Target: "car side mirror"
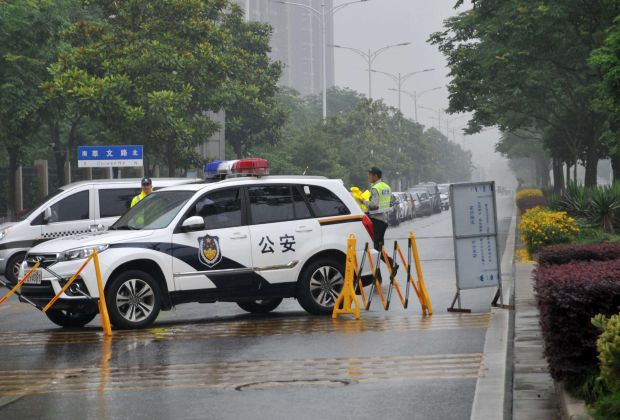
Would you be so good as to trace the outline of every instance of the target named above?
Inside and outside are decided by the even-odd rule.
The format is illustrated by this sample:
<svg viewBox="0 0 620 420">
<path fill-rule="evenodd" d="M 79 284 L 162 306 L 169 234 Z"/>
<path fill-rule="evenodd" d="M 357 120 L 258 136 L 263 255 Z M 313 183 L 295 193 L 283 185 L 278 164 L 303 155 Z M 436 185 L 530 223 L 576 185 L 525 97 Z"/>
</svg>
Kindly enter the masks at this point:
<svg viewBox="0 0 620 420">
<path fill-rule="evenodd" d="M 192 216 L 183 221 L 183 222 L 181 227 L 184 232 L 204 230 L 205 226 L 204 219 L 200 216 Z"/>
<path fill-rule="evenodd" d="M 43 218 L 43 222 L 46 224 L 50 222 L 52 218 L 52 212 L 50 207 L 47 207 L 44 211 Z"/>
</svg>

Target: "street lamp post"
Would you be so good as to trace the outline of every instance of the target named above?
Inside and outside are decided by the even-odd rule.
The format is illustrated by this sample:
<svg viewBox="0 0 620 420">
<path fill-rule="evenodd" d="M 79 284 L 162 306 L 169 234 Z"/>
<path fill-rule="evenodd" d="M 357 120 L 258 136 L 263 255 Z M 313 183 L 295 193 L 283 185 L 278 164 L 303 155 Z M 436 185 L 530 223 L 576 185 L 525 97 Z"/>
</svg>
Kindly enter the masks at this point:
<svg viewBox="0 0 620 420">
<path fill-rule="evenodd" d="M 321 4 L 321 11 L 315 8 L 301 3 L 279 0 L 270 0 L 277 3 L 304 8 L 312 12 L 320 18 L 322 37 L 322 113 L 323 121 L 325 121 L 327 116 L 327 105 L 326 66 L 326 17 L 330 15 L 334 15 L 336 12 L 348 6 L 357 3 L 366 2 L 370 0 L 356 0 L 347 2 L 333 7 L 327 10 L 325 0 L 323 0 Z"/>
<path fill-rule="evenodd" d="M 418 121 L 418 110 L 417 99 L 421 96 L 429 92 L 438 90 L 444 88 L 441 86 L 439 86 L 434 88 L 428 89 L 420 92 L 412 91 L 414 92 L 402 90 L 402 93 L 406 94 L 414 103 L 414 118 L 417 123 Z M 396 89 L 391 88 L 388 90 L 396 91 Z"/>
<path fill-rule="evenodd" d="M 373 51 L 370 49 L 366 52 L 362 50 L 354 48 L 344 46 L 336 45 L 330 45 L 335 48 L 339 48 L 349 50 L 357 54 L 365 60 L 368 66 L 368 95 L 369 99 L 372 99 L 372 65 L 375 59 L 382 53 L 391 48 L 401 46 L 406 46 L 411 44 L 411 42 L 404 42 L 402 43 L 394 44 L 383 47 Z"/>
<path fill-rule="evenodd" d="M 401 73 L 395 74 L 377 70 L 372 70 L 372 72 L 378 73 L 387 76 L 395 82 L 397 86 L 398 98 L 398 108 L 401 112 L 401 96 L 402 86 L 411 76 L 422 73 L 427 72 L 434 71 L 434 68 L 425 69 L 408 73 L 402 76 Z"/>
</svg>

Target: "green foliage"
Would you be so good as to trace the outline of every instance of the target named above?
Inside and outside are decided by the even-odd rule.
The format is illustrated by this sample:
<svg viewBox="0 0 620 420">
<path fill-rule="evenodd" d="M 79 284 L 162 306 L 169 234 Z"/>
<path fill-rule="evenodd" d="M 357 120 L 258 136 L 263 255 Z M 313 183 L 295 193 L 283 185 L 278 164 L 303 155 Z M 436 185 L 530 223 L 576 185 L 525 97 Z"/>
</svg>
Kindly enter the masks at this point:
<svg viewBox="0 0 620 420">
<path fill-rule="evenodd" d="M 487 126 L 499 125 L 504 131 L 535 130 L 541 134 L 545 146 L 553 158 L 569 161 L 582 160 L 586 165 L 586 185 L 596 185 L 596 165 L 600 156 L 610 152 L 601 141 L 609 114 L 594 105 L 601 77 L 590 66 L 588 59 L 593 49 L 601 46 L 606 30 L 620 11 L 620 3 L 612 0 L 597 1 L 595 7 L 585 6 L 583 2 L 564 0 L 542 3 L 517 0 L 477 0 L 471 9 L 445 21 L 445 30 L 432 35 L 430 40 L 447 58 L 450 70 L 450 112 L 474 112 L 468 128 L 468 132 L 476 132 Z"/>
<path fill-rule="evenodd" d="M 598 380 L 603 388 L 608 391 L 598 398 L 594 406 L 595 418 L 599 419 L 620 418 L 620 314 L 614 315 L 608 318 L 599 314 L 591 322 L 602 332 L 597 341 L 598 356 L 600 363 L 600 375 Z"/>
<path fill-rule="evenodd" d="M 321 120 L 321 103 L 318 97 L 302 97 L 294 91 L 282 90 L 277 96 L 279 104 L 289 116 L 289 120 L 282 130 L 282 137 L 276 144 L 253 148 L 253 154 L 265 157 L 271 161 L 272 173 L 322 175 L 341 178 L 349 185 L 363 186 L 367 184 L 367 170 L 372 166 L 379 166 L 384 172 L 384 177 L 396 188 L 395 182 L 400 179 L 402 189 L 421 181 L 431 180 L 439 182 L 469 180 L 472 156 L 459 146 L 451 142 L 435 129 L 426 130 L 420 125 L 405 118 L 394 109 L 387 106 L 382 101 L 371 101 L 354 91 L 335 88 L 328 91 L 328 108 L 331 116 L 324 125 Z"/>
<path fill-rule="evenodd" d="M 206 111 L 227 111 L 228 136 L 240 154 L 247 145 L 271 139 L 281 123 L 282 115 L 274 108 L 273 97 L 281 67 L 268 59 L 270 28 L 262 24 L 244 21 L 240 8 L 227 0 L 178 0 L 126 1 L 96 0 L 88 3 L 100 11 L 99 18 L 83 19 L 72 24 L 63 35 L 70 47 L 51 68 L 53 80 L 47 87 L 49 94 L 100 122 L 119 140 L 136 139 L 145 146 L 151 158 L 168 166 L 169 174 L 175 175 L 177 165 L 186 166 L 198 163 L 195 147 L 218 129 Z"/>
<path fill-rule="evenodd" d="M 605 186 L 592 189 L 591 194 L 591 200 L 587 212 L 588 219 L 599 226 L 604 231 L 610 233 L 614 233 L 614 225 L 616 221 L 616 216 L 620 208 L 620 190 L 617 185 L 613 187 Z"/>
<path fill-rule="evenodd" d="M 562 210 L 567 212 L 574 217 L 580 217 L 587 218 L 590 204 L 590 197 L 589 190 L 573 182 L 568 184 L 566 189 L 559 201 L 559 204 Z"/>
</svg>

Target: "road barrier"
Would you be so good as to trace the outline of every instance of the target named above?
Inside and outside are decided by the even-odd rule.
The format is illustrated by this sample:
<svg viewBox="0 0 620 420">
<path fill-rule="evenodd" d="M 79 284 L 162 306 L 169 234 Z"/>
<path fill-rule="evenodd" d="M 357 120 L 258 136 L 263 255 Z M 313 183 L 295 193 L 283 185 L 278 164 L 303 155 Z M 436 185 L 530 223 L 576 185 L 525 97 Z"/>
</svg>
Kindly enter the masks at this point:
<svg viewBox="0 0 620 420">
<path fill-rule="evenodd" d="M 95 270 L 99 294 L 98 305 L 99 311 L 101 318 L 103 331 L 106 337 L 112 337 L 111 325 L 105 299 L 105 293 L 101 276 L 98 254 L 94 247 L 93 252 L 86 260 L 74 275 L 66 282 L 58 293 L 42 308 L 17 291 L 28 279 L 39 268 L 48 272 L 56 277 L 63 282 L 66 280 L 45 267 L 40 267 L 41 263 L 37 262 L 24 277 L 11 289 L 7 295 L 0 300 L 0 305 L 4 303 L 8 298 L 14 294 L 18 295 L 21 299 L 34 306 L 43 312 L 46 313 L 66 291 L 92 260 Z M 84 292 L 78 289 L 78 292 L 88 299 L 95 299 Z"/>
<path fill-rule="evenodd" d="M 384 310 L 388 310 L 394 289 L 404 309 L 408 308 L 410 286 L 414 289 L 424 315 L 432 315 L 433 310 L 423 276 L 414 232 L 410 232 L 406 259 L 401 248 L 397 241 L 394 241 L 393 256 L 390 260 L 384 246 L 374 262 L 372 258 L 369 243 L 365 244 L 360 265 L 357 264 L 356 239 L 354 235 L 348 237 L 344 285 L 341 292 L 336 301 L 332 315 L 332 319 L 337 319 L 339 315 L 348 314 L 354 314 L 356 319 L 360 319 L 360 305 L 355 289 L 357 287 L 365 309 L 369 310 L 375 290 L 379 296 Z M 397 256 L 406 272 L 406 287 L 404 296 L 396 278 Z M 366 260 L 368 262 L 372 276 L 371 288 L 367 297 L 363 287 L 362 274 Z M 389 286 L 386 298 L 382 290 L 380 269 L 381 261 L 385 262 L 389 275 Z M 417 284 L 412 274 L 411 266 L 412 258 L 415 265 Z"/>
</svg>

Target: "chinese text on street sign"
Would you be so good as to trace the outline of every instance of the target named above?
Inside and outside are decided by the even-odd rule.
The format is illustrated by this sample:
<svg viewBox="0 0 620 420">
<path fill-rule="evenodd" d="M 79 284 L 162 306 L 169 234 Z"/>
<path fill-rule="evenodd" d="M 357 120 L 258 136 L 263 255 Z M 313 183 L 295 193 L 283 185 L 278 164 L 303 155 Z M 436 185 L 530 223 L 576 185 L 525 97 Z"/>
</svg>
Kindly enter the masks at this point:
<svg viewBox="0 0 620 420">
<path fill-rule="evenodd" d="M 143 166 L 143 146 L 139 145 L 124 145 L 122 146 L 78 146 L 78 167 L 86 168 L 91 167 L 136 167 Z"/>
<path fill-rule="evenodd" d="M 479 182 L 475 183 L 452 184 L 450 196 L 451 201 L 455 248 L 457 285 L 458 289 L 470 289 L 486 287 L 495 287 L 500 285 L 500 270 L 497 241 L 496 203 L 495 199 L 494 182 Z"/>
</svg>

